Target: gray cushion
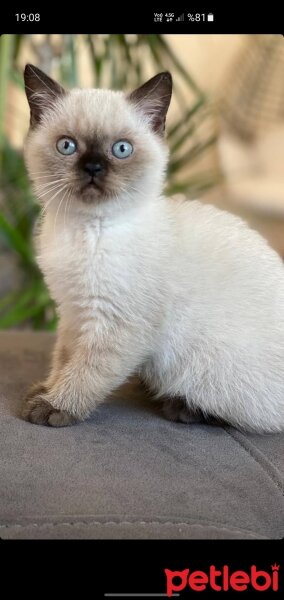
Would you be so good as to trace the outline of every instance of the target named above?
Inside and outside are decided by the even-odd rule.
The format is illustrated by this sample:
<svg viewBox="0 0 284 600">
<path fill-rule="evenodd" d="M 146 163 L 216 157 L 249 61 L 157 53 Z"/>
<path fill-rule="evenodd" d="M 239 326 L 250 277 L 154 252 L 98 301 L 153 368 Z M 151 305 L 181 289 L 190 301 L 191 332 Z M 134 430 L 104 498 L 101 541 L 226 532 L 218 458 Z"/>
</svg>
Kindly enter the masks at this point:
<svg viewBox="0 0 284 600">
<path fill-rule="evenodd" d="M 228 427 L 204 425 L 186 425 L 167 422 L 155 407 L 146 399 L 135 381 L 118 391 L 115 398 L 99 408 L 90 421 L 69 428 L 57 429 L 29 424 L 20 418 L 21 400 L 28 387 L 47 373 L 54 336 L 48 333 L 2 332 L 0 338 L 0 433 L 1 456 L 0 477 L 0 537 L 5 538 L 281 538 L 284 534 L 283 474 L 284 470 L 284 435 L 246 435 Z"/>
</svg>

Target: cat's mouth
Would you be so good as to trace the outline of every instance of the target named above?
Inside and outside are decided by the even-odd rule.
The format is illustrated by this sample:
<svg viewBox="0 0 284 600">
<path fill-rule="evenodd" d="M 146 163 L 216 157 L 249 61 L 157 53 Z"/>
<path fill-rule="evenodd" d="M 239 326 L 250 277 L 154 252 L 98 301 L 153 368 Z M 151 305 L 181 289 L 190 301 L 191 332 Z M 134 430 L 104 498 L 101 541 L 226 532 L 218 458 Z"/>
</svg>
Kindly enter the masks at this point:
<svg viewBox="0 0 284 600">
<path fill-rule="evenodd" d="M 88 188 L 90 186 L 95 188 L 99 188 L 100 186 L 100 184 L 97 178 L 91 177 L 84 185 L 83 187 L 87 187 Z"/>
<path fill-rule="evenodd" d="M 77 189 L 77 193 L 81 200 L 86 203 L 106 201 L 112 198 L 117 195 L 117 189 L 113 189 L 113 187 L 110 183 L 105 180 L 104 181 L 98 178 L 94 177 L 89 179 L 88 181 L 81 181 Z"/>
<path fill-rule="evenodd" d="M 94 178 L 91 178 L 90 180 L 86 182 L 80 187 L 80 191 L 82 199 L 85 201 L 90 201 L 94 200 L 99 199 L 106 195 L 105 188 L 105 187 L 101 182 Z"/>
<path fill-rule="evenodd" d="M 102 192 L 103 190 L 102 184 L 93 178 L 88 181 L 89 182 L 84 183 L 82 187 L 81 188 L 82 191 L 86 191 L 84 190 L 90 191 L 92 190 Z"/>
</svg>

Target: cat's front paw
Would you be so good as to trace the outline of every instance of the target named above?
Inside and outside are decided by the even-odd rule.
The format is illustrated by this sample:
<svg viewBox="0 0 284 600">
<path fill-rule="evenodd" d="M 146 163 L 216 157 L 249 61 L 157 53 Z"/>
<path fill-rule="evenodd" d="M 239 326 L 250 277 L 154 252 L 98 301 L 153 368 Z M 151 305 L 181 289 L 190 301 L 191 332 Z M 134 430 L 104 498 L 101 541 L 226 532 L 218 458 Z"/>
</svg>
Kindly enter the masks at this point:
<svg viewBox="0 0 284 600">
<path fill-rule="evenodd" d="M 72 425 L 78 422 L 76 418 L 65 410 L 60 410 L 54 407 L 50 402 L 45 399 L 45 395 L 48 390 L 44 384 L 38 384 L 32 388 L 25 398 L 25 404 L 22 413 L 23 418 L 31 423 L 56 427 L 63 427 Z"/>
</svg>

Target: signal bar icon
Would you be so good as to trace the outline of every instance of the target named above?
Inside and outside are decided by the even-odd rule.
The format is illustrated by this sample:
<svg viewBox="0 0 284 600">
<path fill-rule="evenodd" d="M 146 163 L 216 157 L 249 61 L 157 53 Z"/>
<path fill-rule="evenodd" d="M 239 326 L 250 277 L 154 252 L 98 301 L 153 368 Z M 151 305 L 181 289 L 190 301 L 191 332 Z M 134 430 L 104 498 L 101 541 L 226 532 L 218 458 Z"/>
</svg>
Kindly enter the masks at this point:
<svg viewBox="0 0 284 600">
<path fill-rule="evenodd" d="M 182 13 L 176 20 L 176 22 L 179 21 L 184 21 L 184 13 Z"/>
</svg>

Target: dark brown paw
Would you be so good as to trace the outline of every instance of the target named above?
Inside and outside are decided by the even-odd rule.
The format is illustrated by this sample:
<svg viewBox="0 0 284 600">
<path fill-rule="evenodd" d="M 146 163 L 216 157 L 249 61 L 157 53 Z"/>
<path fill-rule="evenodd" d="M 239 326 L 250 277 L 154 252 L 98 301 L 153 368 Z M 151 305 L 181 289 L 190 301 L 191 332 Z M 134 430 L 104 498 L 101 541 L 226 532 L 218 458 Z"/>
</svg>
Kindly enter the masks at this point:
<svg viewBox="0 0 284 600">
<path fill-rule="evenodd" d="M 23 418 L 31 423 L 56 427 L 63 427 L 75 424 L 79 421 L 72 415 L 66 411 L 54 408 L 44 397 L 44 394 L 47 393 L 47 389 L 44 384 L 39 384 L 34 386 L 25 398 L 25 404 L 22 413 Z"/>
<path fill-rule="evenodd" d="M 172 421 L 179 422 L 187 424 L 200 422 L 204 422 L 204 416 L 201 411 L 190 409 L 186 404 L 184 400 L 179 398 L 171 398 L 164 401 L 162 410 L 164 415 L 167 419 Z"/>
</svg>

